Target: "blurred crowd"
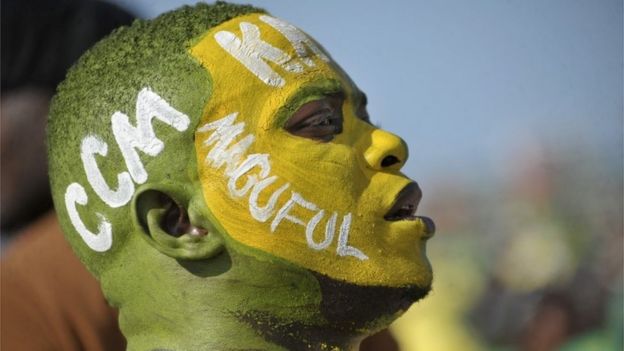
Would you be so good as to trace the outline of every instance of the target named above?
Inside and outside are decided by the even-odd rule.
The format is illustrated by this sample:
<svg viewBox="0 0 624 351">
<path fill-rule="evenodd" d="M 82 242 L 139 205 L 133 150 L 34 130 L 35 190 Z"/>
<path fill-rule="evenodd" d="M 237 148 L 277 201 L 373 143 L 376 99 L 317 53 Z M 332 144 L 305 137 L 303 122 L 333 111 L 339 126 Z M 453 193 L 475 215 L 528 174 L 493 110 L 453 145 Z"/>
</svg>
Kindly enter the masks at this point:
<svg viewBox="0 0 624 351">
<path fill-rule="evenodd" d="M 464 186 L 456 179 L 440 182 L 436 188 L 428 191 L 426 212 L 437 218 L 438 234 L 430 244 L 428 254 L 434 268 L 434 288 L 430 297 L 412 307 L 406 315 L 394 324 L 393 329 L 404 350 L 623 350 L 623 215 L 622 160 L 613 157 L 617 150 L 606 152 L 581 145 L 571 140 L 568 145 L 555 145 L 540 141 L 526 145 L 510 157 L 504 166 L 507 170 L 500 179 L 490 176 L 477 186 Z"/>
</svg>

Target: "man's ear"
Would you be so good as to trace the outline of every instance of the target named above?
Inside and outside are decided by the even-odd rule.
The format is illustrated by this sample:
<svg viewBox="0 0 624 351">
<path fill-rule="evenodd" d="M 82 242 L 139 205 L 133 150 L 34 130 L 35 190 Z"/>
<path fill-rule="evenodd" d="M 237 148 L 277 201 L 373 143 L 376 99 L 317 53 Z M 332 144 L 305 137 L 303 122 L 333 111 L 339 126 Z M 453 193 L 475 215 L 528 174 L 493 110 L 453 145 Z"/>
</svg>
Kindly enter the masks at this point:
<svg viewBox="0 0 624 351">
<path fill-rule="evenodd" d="M 162 186 L 146 184 L 137 190 L 132 201 L 132 214 L 135 227 L 142 232 L 149 243 L 162 253 L 176 259 L 189 260 L 197 260 L 210 258 L 215 256 L 223 250 L 223 238 L 214 228 L 205 216 L 205 206 L 200 194 L 190 194 L 187 190 L 173 186 Z"/>
</svg>

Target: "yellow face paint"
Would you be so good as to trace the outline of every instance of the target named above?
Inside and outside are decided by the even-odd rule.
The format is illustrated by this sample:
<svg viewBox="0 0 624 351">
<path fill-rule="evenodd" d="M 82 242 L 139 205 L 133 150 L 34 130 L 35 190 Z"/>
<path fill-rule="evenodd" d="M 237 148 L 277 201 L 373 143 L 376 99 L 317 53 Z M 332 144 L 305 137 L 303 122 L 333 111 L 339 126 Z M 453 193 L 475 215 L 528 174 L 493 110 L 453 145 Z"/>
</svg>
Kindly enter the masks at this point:
<svg viewBox="0 0 624 351">
<path fill-rule="evenodd" d="M 316 44 L 299 30 L 280 20 L 261 14 L 253 14 L 228 21 L 210 30 L 189 51 L 210 72 L 213 83 L 212 94 L 196 133 L 196 144 L 200 176 L 206 203 L 223 228 L 235 240 L 333 278 L 363 285 L 405 286 L 412 285 L 429 286 L 431 279 L 431 270 L 425 255 L 425 226 L 421 220 L 388 222 L 384 218 L 397 195 L 410 181 L 394 167 L 381 167 L 381 158 L 389 152 L 404 162 L 408 155 L 404 144 L 398 137 L 376 128 L 356 117 L 357 88 Z M 335 93 L 343 93 L 346 98 L 342 108 L 344 120 L 342 132 L 328 143 L 292 135 L 282 128 L 290 115 L 305 103 Z"/>
</svg>

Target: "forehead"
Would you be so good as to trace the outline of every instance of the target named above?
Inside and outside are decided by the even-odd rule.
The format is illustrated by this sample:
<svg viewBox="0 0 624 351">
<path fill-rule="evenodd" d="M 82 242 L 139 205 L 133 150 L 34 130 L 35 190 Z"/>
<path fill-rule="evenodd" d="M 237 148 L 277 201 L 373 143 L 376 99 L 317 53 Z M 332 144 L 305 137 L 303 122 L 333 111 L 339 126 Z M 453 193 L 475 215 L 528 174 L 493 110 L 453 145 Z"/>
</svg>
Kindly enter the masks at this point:
<svg viewBox="0 0 624 351">
<path fill-rule="evenodd" d="M 189 51 L 210 73 L 212 80 L 211 106 L 221 106 L 224 111 L 206 111 L 203 120 L 218 116 L 228 110 L 245 108 L 256 113 L 240 117 L 247 119 L 254 118 L 256 123 L 272 123 L 266 119 L 272 116 L 290 100 L 303 98 L 310 95 L 330 93 L 342 90 L 347 94 L 354 90 L 351 82 L 332 61 L 328 54 L 314 41 L 299 29 L 284 21 L 264 14 L 251 14 L 233 19 L 221 24 L 204 34 Z"/>
</svg>

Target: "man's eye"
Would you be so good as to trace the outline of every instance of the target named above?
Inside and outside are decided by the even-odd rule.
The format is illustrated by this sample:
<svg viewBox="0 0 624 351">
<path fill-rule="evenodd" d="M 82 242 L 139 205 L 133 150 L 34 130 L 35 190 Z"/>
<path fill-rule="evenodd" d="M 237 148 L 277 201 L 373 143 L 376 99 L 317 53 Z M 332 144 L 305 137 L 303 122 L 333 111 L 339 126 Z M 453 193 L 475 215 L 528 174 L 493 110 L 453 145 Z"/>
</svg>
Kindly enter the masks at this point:
<svg viewBox="0 0 624 351">
<path fill-rule="evenodd" d="M 342 116 L 342 104 L 345 99 L 340 96 L 329 96 L 324 98 L 306 103 L 299 108 L 289 119 L 284 127 L 291 134 L 311 139 L 327 142 L 332 140 L 334 136 L 342 132 L 343 117 Z"/>
</svg>

